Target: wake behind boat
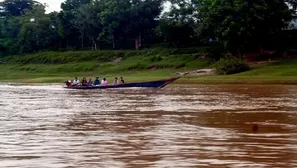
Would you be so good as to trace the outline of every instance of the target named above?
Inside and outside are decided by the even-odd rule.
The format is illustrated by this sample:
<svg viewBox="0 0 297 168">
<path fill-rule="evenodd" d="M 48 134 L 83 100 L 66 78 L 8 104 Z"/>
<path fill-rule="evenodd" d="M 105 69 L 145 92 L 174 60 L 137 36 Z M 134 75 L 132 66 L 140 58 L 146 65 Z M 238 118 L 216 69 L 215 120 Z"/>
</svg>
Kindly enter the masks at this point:
<svg viewBox="0 0 297 168">
<path fill-rule="evenodd" d="M 154 88 L 162 88 L 171 83 L 175 81 L 181 77 L 175 77 L 173 78 L 160 80 L 144 82 L 129 83 L 114 85 L 100 86 L 81 86 L 83 85 L 69 86 L 68 86 L 64 88 L 73 89 L 100 89 L 117 88 L 128 88 L 137 87 Z"/>
</svg>

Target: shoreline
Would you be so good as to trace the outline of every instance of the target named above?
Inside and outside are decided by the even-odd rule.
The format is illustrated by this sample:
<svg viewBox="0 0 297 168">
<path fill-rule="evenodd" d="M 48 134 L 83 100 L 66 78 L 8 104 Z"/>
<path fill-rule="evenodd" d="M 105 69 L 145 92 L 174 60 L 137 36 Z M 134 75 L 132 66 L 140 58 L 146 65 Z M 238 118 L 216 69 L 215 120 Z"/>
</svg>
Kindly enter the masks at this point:
<svg viewBox="0 0 297 168">
<path fill-rule="evenodd" d="M 249 78 L 253 78 L 252 76 L 250 77 L 249 76 L 245 77 L 239 77 L 219 75 L 209 75 L 205 76 L 190 76 L 182 77 L 173 83 L 171 84 L 200 85 L 297 85 L 297 77 L 284 77 L 283 79 L 279 79 L 268 77 L 259 78 L 259 77 L 252 79 L 246 79 Z M 50 84 L 63 85 L 64 81 L 59 82 L 61 78 L 61 77 L 57 76 L 56 79 L 52 77 L 48 79 L 46 77 L 38 78 L 15 79 L 0 79 L 0 83 L 3 84 L 19 85 L 26 84 L 35 85 Z M 148 78 L 140 78 L 137 81 L 137 77 L 130 76 L 125 79 L 128 79 L 133 78 L 133 80 L 126 80 L 128 84 L 128 82 L 133 82 L 146 81 L 164 79 L 172 77 L 173 76 L 163 77 L 156 77 L 154 80 L 154 77 Z M 65 81 L 67 80 L 65 77 Z"/>
<path fill-rule="evenodd" d="M 159 80 L 179 76 L 183 77 L 173 83 L 179 84 L 206 84 L 210 85 L 223 84 L 238 84 L 245 85 L 249 84 L 264 85 L 297 85 L 297 58 L 279 60 L 264 62 L 254 62 L 250 63 L 250 70 L 232 75 L 216 75 L 214 69 L 214 63 L 204 58 L 200 58 L 202 53 L 197 51 L 185 52 L 189 50 L 159 49 L 148 49 L 140 51 L 102 51 L 62 52 L 47 52 L 32 54 L 21 56 L 8 57 L 5 64 L 0 64 L 0 82 L 7 83 L 11 83 L 40 84 L 44 83 L 53 84 L 63 84 L 67 80 L 72 80 L 76 75 L 81 81 L 82 77 L 91 78 L 99 77 L 101 80 L 104 76 L 111 83 L 115 77 L 119 77 L 123 76 L 126 83 Z M 84 61 L 79 61 L 83 58 Z"/>
</svg>

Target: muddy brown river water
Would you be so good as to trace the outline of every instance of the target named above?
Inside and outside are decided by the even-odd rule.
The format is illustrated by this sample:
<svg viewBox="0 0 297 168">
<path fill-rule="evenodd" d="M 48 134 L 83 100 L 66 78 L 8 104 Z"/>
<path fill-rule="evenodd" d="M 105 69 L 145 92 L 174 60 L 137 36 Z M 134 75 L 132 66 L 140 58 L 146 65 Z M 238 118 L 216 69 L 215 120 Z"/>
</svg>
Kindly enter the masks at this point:
<svg viewBox="0 0 297 168">
<path fill-rule="evenodd" d="M 35 86 L 0 84 L 0 167 L 19 168 L 113 168 L 127 168 L 131 167 L 142 168 L 171 168 L 208 167 L 221 168 L 228 167 L 232 168 L 243 167 L 261 168 L 266 167 L 293 168 L 297 166 L 297 86 L 291 86 L 217 85 L 213 86 L 201 85 L 172 85 L 162 89 L 122 89 L 87 91 L 65 90 L 59 85 L 43 85 Z M 259 126 L 258 132 L 253 132 L 252 127 L 255 123 Z"/>
</svg>

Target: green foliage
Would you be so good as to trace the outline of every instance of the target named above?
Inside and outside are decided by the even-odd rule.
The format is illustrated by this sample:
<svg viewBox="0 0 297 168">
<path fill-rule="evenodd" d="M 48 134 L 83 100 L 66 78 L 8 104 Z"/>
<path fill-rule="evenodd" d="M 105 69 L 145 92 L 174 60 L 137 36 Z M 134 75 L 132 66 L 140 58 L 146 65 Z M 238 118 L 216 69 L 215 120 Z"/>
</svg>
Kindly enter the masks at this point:
<svg viewBox="0 0 297 168">
<path fill-rule="evenodd" d="M 25 10 L 25 14 L 19 18 L 22 25 L 18 37 L 20 43 L 23 47 L 21 51 L 19 52 L 28 52 L 37 51 L 41 49 L 42 48 L 48 48 L 51 43 L 51 37 L 53 37 L 54 32 L 49 15 L 45 15 L 45 6 L 38 4 L 39 5 L 34 5 L 31 10 Z"/>
<path fill-rule="evenodd" d="M 180 49 L 147 49 L 147 50 L 135 51 L 91 51 L 69 52 L 47 52 L 10 57 L 5 57 L 4 60 L 8 65 L 19 65 L 13 69 L 16 69 L 22 71 L 26 71 L 44 73 L 60 73 L 80 72 L 99 71 L 102 73 L 106 73 L 126 71 L 139 70 L 172 69 L 178 69 L 182 68 L 187 69 L 197 69 L 209 66 L 210 62 L 207 60 L 202 60 L 197 57 L 197 53 L 193 53 L 194 49 L 189 49 L 188 53 L 192 53 L 192 54 L 182 54 Z"/>
<path fill-rule="evenodd" d="M 217 63 L 216 61 L 215 66 L 214 64 L 216 70 L 218 74 L 223 75 L 233 74 L 243 72 L 249 70 L 249 68 L 248 64 L 240 59 L 234 57 L 230 57 L 228 58 L 221 58 Z"/>
<path fill-rule="evenodd" d="M 143 35 L 144 34 L 149 32 L 156 27 L 156 19 L 160 14 L 162 10 L 162 4 L 163 0 L 135 0 L 131 1 L 123 0 L 116 0 L 112 1 L 106 0 L 102 0 L 100 4 L 102 5 L 102 10 L 99 14 L 102 23 L 104 28 L 99 37 L 106 40 L 108 43 L 112 44 L 113 48 L 118 48 L 118 45 L 122 45 L 127 38 L 131 38 L 135 41 L 136 49 L 140 48 Z"/>
<path fill-rule="evenodd" d="M 61 4 L 61 8 L 65 11 L 69 11 L 77 9 L 83 5 L 91 3 L 91 0 L 67 0 Z"/>
<path fill-rule="evenodd" d="M 57 65 L 35 65 L 37 64 L 29 65 L 5 64 L 0 64 L 0 69 L 1 81 L 18 82 L 40 82 L 47 83 L 51 82 L 62 83 L 67 79 L 71 79 L 75 76 L 84 77 L 82 76 L 91 77 L 97 76 L 101 77 L 103 76 L 112 81 L 115 76 L 124 76 L 125 80 L 130 82 L 135 81 L 141 81 L 161 79 L 176 75 L 176 72 L 187 71 L 191 69 L 170 69 L 148 70 L 143 71 L 141 70 L 125 71 L 123 70 L 119 71 L 124 62 L 116 65 L 111 64 L 103 64 L 91 71 L 79 72 L 73 72 L 72 69 L 74 64 L 81 64 L 82 67 L 88 67 L 88 65 L 96 65 L 95 63 L 89 62 L 69 64 Z M 192 77 L 181 78 L 178 82 L 184 83 L 213 84 L 263 84 L 296 84 L 297 68 L 297 59 L 290 59 L 292 60 L 280 61 L 276 61 L 271 63 L 259 65 L 248 71 L 231 75 L 216 75 Z M 35 71 L 16 70 L 22 66 L 27 66 L 28 69 L 35 69 Z M 60 67 L 68 67 L 69 70 L 56 71 Z M 197 60 L 197 64 L 204 64 L 204 61 Z M 132 59 L 130 60 L 125 60 L 131 63 Z M 207 67 L 206 65 L 199 68 Z M 196 64 L 196 60 L 192 63 Z M 199 66 L 195 66 L 195 69 Z M 69 72 L 62 72 L 67 71 Z"/>
<path fill-rule="evenodd" d="M 282 50 L 293 42 L 292 32 L 283 33 L 288 23 L 296 11 L 297 3 L 293 0 L 260 0 L 256 1 L 228 0 L 117 0 L 67 0 L 61 4 L 62 11 L 45 14 L 45 6 L 33 0 L 5 0 L 0 3 L 0 42 L 1 56 L 28 53 L 37 53 L 41 51 L 61 51 L 84 50 L 115 49 L 136 49 L 153 48 L 150 46 L 175 47 L 185 47 L 187 53 L 179 49 L 168 51 L 161 51 L 166 55 L 170 51 L 172 55 L 179 54 L 196 54 L 201 51 L 190 51 L 187 47 L 208 46 L 213 43 L 218 44 L 212 50 L 206 51 L 217 61 L 225 52 L 242 53 L 249 51 L 258 51 L 260 47 Z M 46 58 L 42 56 L 32 62 L 54 62 L 59 63 L 85 59 L 90 60 L 88 56 L 78 56 L 79 59 L 74 58 Z M 163 6 L 165 2 L 170 4 L 169 9 L 163 13 Z M 163 57 L 156 56 L 152 61 L 163 61 Z M 288 43 L 279 48 L 279 41 L 285 41 Z"/>
<path fill-rule="evenodd" d="M 0 16 L 19 16 L 23 14 L 25 10 L 29 9 L 30 10 L 32 9 L 33 5 L 39 3 L 33 0 L 5 0 L 2 2 L 0 2 L 1 12 L 0 11 Z"/>
<path fill-rule="evenodd" d="M 231 1 L 227 0 L 197 0 L 198 17 L 201 21 L 200 26 L 201 29 L 206 29 L 205 32 L 218 39 L 221 44 L 228 50 L 233 51 L 244 48 L 250 49 L 254 48 L 258 48 L 261 44 L 265 43 L 266 38 L 273 35 L 278 32 L 283 28 L 287 26 L 288 21 L 292 18 L 293 11 L 289 9 L 289 8 L 285 1 L 277 0 L 265 0 L 249 1 L 235 0 Z M 276 40 L 275 42 L 280 42 Z"/>
<path fill-rule="evenodd" d="M 159 25 L 156 30 L 156 31 L 158 35 L 163 37 L 167 43 L 168 43 L 172 46 L 176 46 L 180 47 L 183 46 L 187 46 L 200 40 L 197 38 L 197 34 L 195 31 L 196 22 L 195 19 L 195 14 L 196 10 L 195 10 L 193 1 L 191 0 L 170 0 L 171 5 L 169 11 L 164 13 L 160 20 Z"/>
<path fill-rule="evenodd" d="M 61 64 L 77 62 L 91 61 L 95 61 L 106 62 L 111 61 L 120 56 L 124 53 L 120 51 L 109 52 L 107 51 L 88 51 L 84 52 L 82 51 L 72 52 L 68 51 L 70 52 L 47 52 L 32 54 L 21 56 L 15 56 L 11 58 L 10 57 L 6 57 L 6 59 L 8 59 L 10 63 L 29 64 Z"/>
<path fill-rule="evenodd" d="M 154 57 L 150 58 L 150 61 L 153 62 L 158 62 L 162 60 L 163 60 L 163 58 L 159 56 L 152 56 Z"/>
<path fill-rule="evenodd" d="M 225 49 L 222 45 L 218 44 L 213 44 L 213 45 L 206 50 L 206 51 L 209 55 L 209 57 L 217 61 L 225 55 L 223 54 L 227 51 Z"/>
<path fill-rule="evenodd" d="M 7 55 L 21 53 L 29 53 L 47 50 L 63 50 L 89 49 L 96 50 L 102 48 L 112 48 L 111 43 L 114 48 L 130 48 L 134 45 L 133 43 L 137 44 L 136 48 L 142 47 L 142 39 L 152 40 L 155 36 L 151 34 L 157 25 L 157 19 L 161 13 L 163 0 L 132 0 L 134 1 L 118 0 L 113 1 L 105 0 L 67 0 L 61 4 L 62 11 L 58 13 L 56 12 L 45 14 L 45 5 L 29 0 L 6 0 L 0 3 L 1 12 L 4 13 L 0 19 L 0 39 L 13 39 L 15 44 L 19 46 L 18 48 L 11 48 L 3 43 L 1 45 L 3 49 L 2 55 Z M 12 50 L 15 52 L 10 52 Z"/>
<path fill-rule="evenodd" d="M 46 73 L 50 74 L 61 73 L 68 73 L 83 72 L 87 72 L 92 71 L 99 67 L 98 64 L 91 62 L 83 62 L 81 63 L 76 63 L 61 65 L 62 64 L 56 65 L 46 65 L 46 66 L 42 64 L 30 64 L 17 66 L 12 68 L 14 70 L 20 71 L 24 71 L 38 73 Z"/>
</svg>

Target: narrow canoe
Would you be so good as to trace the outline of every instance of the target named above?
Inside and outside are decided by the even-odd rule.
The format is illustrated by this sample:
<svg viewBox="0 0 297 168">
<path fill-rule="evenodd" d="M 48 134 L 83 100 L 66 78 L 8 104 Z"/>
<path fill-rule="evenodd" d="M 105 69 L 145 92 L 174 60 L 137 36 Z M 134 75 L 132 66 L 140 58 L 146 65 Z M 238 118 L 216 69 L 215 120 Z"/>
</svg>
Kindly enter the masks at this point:
<svg viewBox="0 0 297 168">
<path fill-rule="evenodd" d="M 137 87 L 154 88 L 162 88 L 171 83 L 175 81 L 181 77 L 175 77 L 173 78 L 160 80 L 144 82 L 132 83 L 128 83 L 116 85 L 100 86 L 84 86 L 78 85 L 80 86 L 74 86 L 66 87 L 64 88 L 71 89 L 101 89 L 118 88 L 128 88 Z"/>
</svg>

